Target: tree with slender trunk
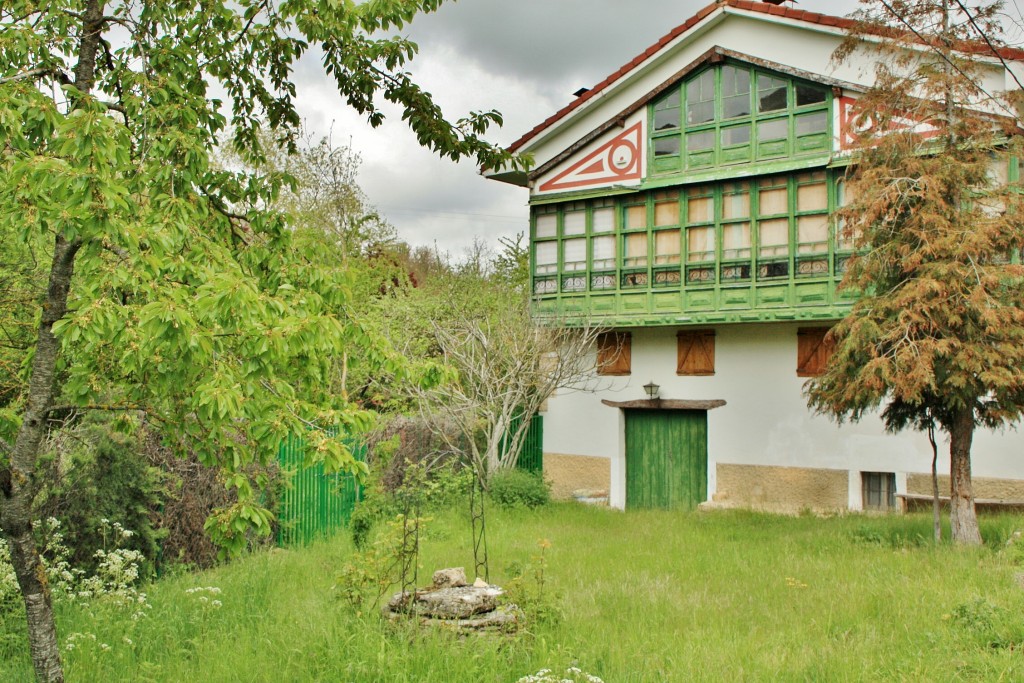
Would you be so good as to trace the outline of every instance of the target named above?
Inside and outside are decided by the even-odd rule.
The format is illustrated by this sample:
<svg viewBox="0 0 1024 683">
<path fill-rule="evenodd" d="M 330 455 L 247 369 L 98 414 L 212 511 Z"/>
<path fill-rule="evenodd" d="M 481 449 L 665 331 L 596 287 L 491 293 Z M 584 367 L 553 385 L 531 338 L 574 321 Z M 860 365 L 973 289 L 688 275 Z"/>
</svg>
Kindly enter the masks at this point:
<svg viewBox="0 0 1024 683">
<path fill-rule="evenodd" d="M 955 0 L 866 0 L 856 16 L 861 23 L 837 54 L 837 59 L 856 59 L 867 53 L 877 64 L 875 84 L 857 100 L 855 112 L 859 135 L 843 187 L 837 228 L 861 250 L 851 261 L 841 286 L 860 294 L 850 313 L 830 332 L 835 351 L 824 374 L 807 382 L 809 405 L 839 419 L 857 419 L 883 406 L 882 417 L 890 431 L 936 424 L 949 436 L 952 538 L 957 544 L 981 544 L 971 480 L 971 447 L 976 428 L 1012 424 L 1024 410 L 1024 271 L 1019 259 L 1024 241 L 1024 215 L 1018 187 L 1009 181 L 1020 146 L 1018 120 L 1003 94 L 985 91 L 983 76 L 998 64 L 998 2 L 971 8 Z"/>
<path fill-rule="evenodd" d="M 530 420 L 555 391 L 588 391 L 598 388 L 596 341 L 603 329 L 580 318 L 538 320 L 531 315 L 526 282 L 528 271 L 520 266 L 525 257 L 519 239 L 504 241 L 504 252 L 494 257 L 481 254 L 462 268 L 412 291 L 405 301 L 394 301 L 387 326 L 402 335 L 407 353 L 434 361 L 446 371 L 444 380 L 426 387 L 407 382 L 394 384 L 439 438 L 473 470 L 479 486 L 486 490 L 491 474 L 515 467 L 529 431 Z M 412 327 L 418 319 L 421 329 Z"/>
<path fill-rule="evenodd" d="M 299 131 L 291 74 L 296 61 L 314 45 L 343 99 L 376 126 L 384 119 L 377 98 L 395 103 L 422 145 L 446 157 L 498 167 L 511 159 L 481 138 L 489 124 L 501 122 L 497 112 L 478 112 L 451 124 L 403 68 L 417 47 L 404 37 L 384 37 L 422 11 L 436 10 L 442 0 L 382 0 L 371 3 L 255 0 L 188 2 L 144 0 L 8 0 L 0 6 L 0 233 L 29 243 L 50 242 L 46 290 L 34 301 L 39 323 L 26 351 L 30 362 L 13 399 L 7 388 L 0 421 L 0 530 L 9 548 L 26 609 L 32 660 L 39 681 L 63 680 L 53 609 L 31 524 L 41 448 L 54 411 L 109 409 L 147 411 L 170 443 L 196 446 L 201 461 L 222 469 L 239 502 L 211 517 L 207 528 L 229 551 L 244 547 L 247 529 L 267 530 L 270 518 L 246 473 L 249 462 L 271 459 L 284 435 L 309 428 L 334 427 L 346 433 L 365 427 L 369 415 L 323 388 L 334 358 L 353 346 L 375 349 L 367 355 L 394 367 L 380 343 L 348 314 L 351 293 L 343 271 L 321 267 L 316 254 L 295 243 L 285 216 L 268 208 L 290 180 L 285 174 L 235 172 L 211 163 L 218 140 L 230 127 L 235 151 L 258 169 L 263 156 L 258 131 L 265 126 L 290 145 Z M 362 470 L 341 441 L 311 430 L 311 458 L 337 469 Z"/>
</svg>

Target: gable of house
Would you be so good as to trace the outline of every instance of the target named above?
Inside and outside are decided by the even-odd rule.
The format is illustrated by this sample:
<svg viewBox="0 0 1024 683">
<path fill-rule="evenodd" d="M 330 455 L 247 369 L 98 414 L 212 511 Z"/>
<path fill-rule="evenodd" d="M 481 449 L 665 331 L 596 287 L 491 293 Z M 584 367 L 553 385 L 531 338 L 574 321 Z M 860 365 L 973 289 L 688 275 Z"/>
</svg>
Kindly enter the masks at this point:
<svg viewBox="0 0 1024 683">
<path fill-rule="evenodd" d="M 850 114 L 852 104 L 866 86 L 852 80 L 870 72 L 866 55 L 838 65 L 830 59 L 849 28 L 822 15 L 741 0 L 728 0 L 708 6 L 616 73 L 520 139 L 513 147 L 533 155 L 537 163 L 526 178 L 493 174 L 498 179 L 526 182 L 530 187 L 532 288 L 538 315 L 584 315 L 608 325 L 666 325 L 788 320 L 838 320 L 852 301 L 837 288 L 852 252 L 852 241 L 830 217 L 845 198 L 843 179 L 856 124 Z M 994 82 L 1007 75 L 994 65 L 985 76 Z"/>
</svg>

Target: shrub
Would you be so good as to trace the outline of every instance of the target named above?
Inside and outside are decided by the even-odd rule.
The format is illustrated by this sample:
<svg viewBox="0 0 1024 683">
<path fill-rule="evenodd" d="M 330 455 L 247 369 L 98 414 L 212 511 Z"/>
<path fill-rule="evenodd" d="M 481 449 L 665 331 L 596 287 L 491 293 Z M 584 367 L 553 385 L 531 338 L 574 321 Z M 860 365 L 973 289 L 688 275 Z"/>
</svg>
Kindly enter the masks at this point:
<svg viewBox="0 0 1024 683">
<path fill-rule="evenodd" d="M 136 551 L 144 558 L 142 572 L 146 575 L 153 570 L 152 561 L 158 557 L 160 544 L 165 533 L 156 526 L 153 513 L 163 503 L 169 483 L 167 476 L 147 461 L 143 454 L 143 435 L 136 422 L 130 418 L 115 420 L 102 416 L 87 418 L 81 423 L 55 433 L 50 442 L 50 452 L 40 465 L 48 471 L 39 478 L 45 483 L 35 503 L 35 513 L 39 519 L 57 518 L 61 524 L 62 545 L 68 549 L 68 560 L 72 566 L 88 571 L 98 571 L 101 559 L 95 554 L 97 550 L 107 548 L 115 534 L 113 523 L 133 531 L 129 536 L 116 539 L 124 548 Z M 40 546 L 45 546 L 47 539 L 39 537 Z"/>
<path fill-rule="evenodd" d="M 349 527 L 354 546 L 359 550 L 363 550 L 366 546 L 371 532 L 375 523 L 380 517 L 380 511 L 378 506 L 373 504 L 375 498 L 358 502 L 354 508 L 349 521 Z"/>
<path fill-rule="evenodd" d="M 491 476 L 488 489 L 493 500 L 497 505 L 508 508 L 524 507 L 533 508 L 547 504 L 550 500 L 550 486 L 540 475 L 517 469 L 498 471 Z"/>
</svg>

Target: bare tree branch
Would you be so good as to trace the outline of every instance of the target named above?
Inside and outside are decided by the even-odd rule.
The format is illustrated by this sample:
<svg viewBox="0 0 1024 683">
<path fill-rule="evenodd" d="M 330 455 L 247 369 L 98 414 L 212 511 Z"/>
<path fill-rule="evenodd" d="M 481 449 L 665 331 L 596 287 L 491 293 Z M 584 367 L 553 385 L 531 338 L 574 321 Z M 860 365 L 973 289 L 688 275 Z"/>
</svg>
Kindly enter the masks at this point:
<svg viewBox="0 0 1024 683">
<path fill-rule="evenodd" d="M 408 390 L 419 406 L 424 420 L 452 451 L 459 452 L 483 484 L 494 472 L 514 467 L 524 444 L 531 419 L 550 395 L 561 389 L 594 391 L 600 379 L 596 372 L 596 338 L 602 330 L 580 321 L 571 326 L 562 321 L 547 321 L 543 326 L 532 320 L 524 304 L 521 309 L 483 317 L 455 313 L 455 318 L 433 323 L 433 333 L 448 365 L 458 372 L 458 379 L 430 389 L 412 387 Z"/>
</svg>

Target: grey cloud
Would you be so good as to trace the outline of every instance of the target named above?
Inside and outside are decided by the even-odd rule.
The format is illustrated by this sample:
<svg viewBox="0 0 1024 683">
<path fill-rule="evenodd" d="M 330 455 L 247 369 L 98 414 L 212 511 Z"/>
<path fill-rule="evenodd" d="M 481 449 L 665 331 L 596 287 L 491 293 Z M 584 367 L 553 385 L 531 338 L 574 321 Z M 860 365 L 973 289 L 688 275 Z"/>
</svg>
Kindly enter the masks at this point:
<svg viewBox="0 0 1024 683">
<path fill-rule="evenodd" d="M 463 0 L 443 4 L 437 13 L 416 18 L 405 32 L 420 45 L 421 53 L 409 66 L 418 81 L 433 94 L 449 116 L 458 117 L 466 113 L 460 108 L 496 108 L 505 115 L 506 127 L 487 136 L 506 145 L 569 102 L 576 88 L 593 86 L 707 4 L 710 0 Z M 374 131 L 336 95 L 333 81 L 324 75 L 315 49 L 298 65 L 295 74 L 305 115 L 319 134 L 327 134 L 332 121 L 336 140 L 352 136 L 352 144 L 365 158 L 359 180 L 370 199 L 398 230 L 401 238 L 413 244 L 433 244 L 457 256 L 477 236 L 495 245 L 499 236 L 510 236 L 525 229 L 528 219 L 526 190 L 482 179 L 472 163 L 453 164 L 420 149 L 394 109 L 389 107 L 388 122 Z M 801 0 L 799 8 L 831 14 L 844 14 L 856 8 L 857 0 Z"/>
</svg>

